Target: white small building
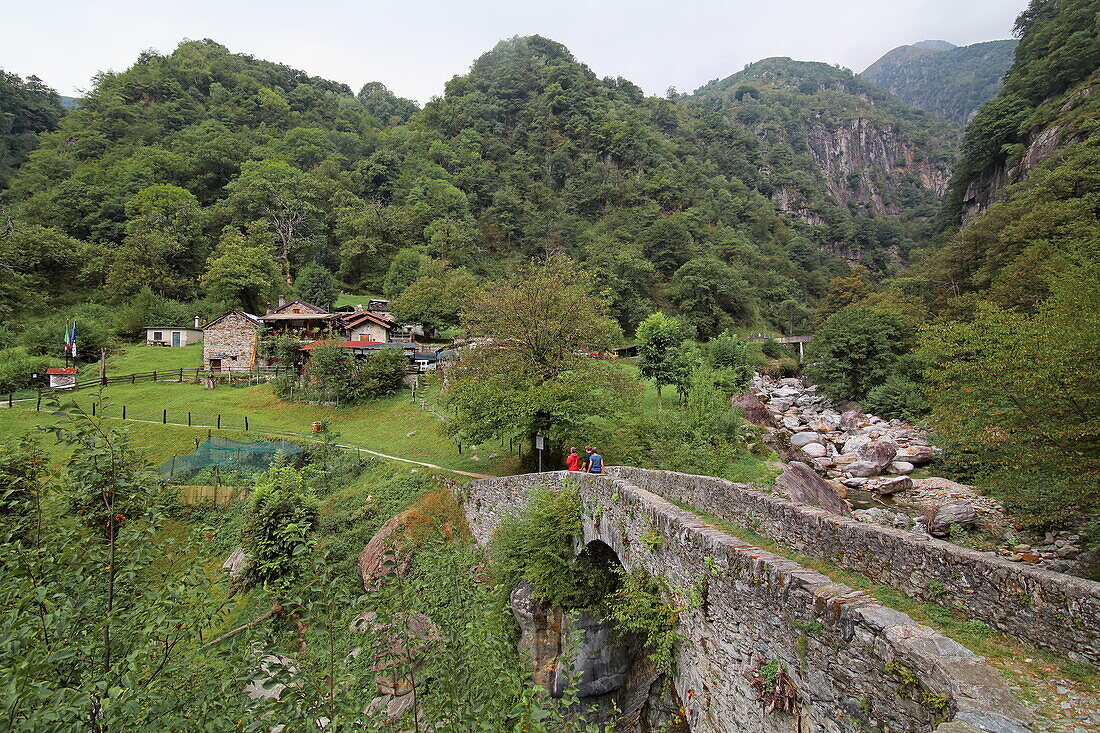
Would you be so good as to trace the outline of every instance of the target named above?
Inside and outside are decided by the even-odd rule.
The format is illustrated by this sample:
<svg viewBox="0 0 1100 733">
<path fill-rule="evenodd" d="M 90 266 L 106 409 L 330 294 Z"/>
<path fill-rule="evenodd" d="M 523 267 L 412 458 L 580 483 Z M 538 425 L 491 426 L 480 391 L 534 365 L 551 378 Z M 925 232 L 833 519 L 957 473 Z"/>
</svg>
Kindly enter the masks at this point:
<svg viewBox="0 0 1100 733">
<path fill-rule="evenodd" d="M 199 319 L 196 317 L 194 327 L 177 327 L 164 326 L 154 327 L 150 326 L 146 327 L 146 341 L 147 345 L 179 347 L 203 342 L 203 332 L 198 323 Z"/>
</svg>

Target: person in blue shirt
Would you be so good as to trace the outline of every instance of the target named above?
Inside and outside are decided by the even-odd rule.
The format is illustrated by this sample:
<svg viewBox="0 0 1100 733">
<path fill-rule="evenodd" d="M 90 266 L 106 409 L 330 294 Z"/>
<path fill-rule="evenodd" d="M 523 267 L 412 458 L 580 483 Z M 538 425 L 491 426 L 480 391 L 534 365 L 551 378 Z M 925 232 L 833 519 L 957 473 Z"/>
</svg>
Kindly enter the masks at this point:
<svg viewBox="0 0 1100 733">
<path fill-rule="evenodd" d="M 603 474 L 603 458 L 594 447 L 591 454 L 588 458 L 587 465 L 588 466 L 587 471 L 590 473 L 599 474 Z"/>
</svg>

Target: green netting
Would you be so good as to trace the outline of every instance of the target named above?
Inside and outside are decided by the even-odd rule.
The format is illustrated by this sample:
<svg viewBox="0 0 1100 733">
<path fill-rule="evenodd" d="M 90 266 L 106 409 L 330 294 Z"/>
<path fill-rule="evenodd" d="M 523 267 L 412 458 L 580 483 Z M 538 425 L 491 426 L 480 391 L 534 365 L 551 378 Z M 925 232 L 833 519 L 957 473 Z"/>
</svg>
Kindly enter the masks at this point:
<svg viewBox="0 0 1100 733">
<path fill-rule="evenodd" d="M 187 480 L 205 469 L 216 467 L 221 472 L 233 472 L 256 473 L 266 471 L 278 453 L 292 458 L 308 450 L 302 444 L 283 440 L 256 442 L 242 442 L 220 437 L 212 437 L 200 445 L 190 455 L 174 456 L 157 469 L 158 473 L 169 480 Z"/>
</svg>

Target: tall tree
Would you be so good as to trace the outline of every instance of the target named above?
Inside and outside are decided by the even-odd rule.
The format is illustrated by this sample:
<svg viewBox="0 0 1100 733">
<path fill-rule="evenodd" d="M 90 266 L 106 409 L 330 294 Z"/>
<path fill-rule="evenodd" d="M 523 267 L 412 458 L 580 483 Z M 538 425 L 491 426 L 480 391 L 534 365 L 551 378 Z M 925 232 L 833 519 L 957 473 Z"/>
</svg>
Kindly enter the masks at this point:
<svg viewBox="0 0 1100 733">
<path fill-rule="evenodd" d="M 318 264 L 312 263 L 301 270 L 295 283 L 295 294 L 301 299 L 328 311 L 332 310 L 339 295 L 339 289 L 335 279 L 330 271 Z"/>
<path fill-rule="evenodd" d="M 236 220 L 243 224 L 254 221 L 262 221 L 270 230 L 285 282 L 292 285 L 294 272 L 298 264 L 308 256 L 316 245 L 314 238 L 320 222 L 322 194 L 316 180 L 310 175 L 282 161 L 264 160 L 243 164 L 240 175 L 225 188 L 229 194 L 227 204 Z"/>
<path fill-rule="evenodd" d="M 663 408 L 663 387 L 676 383 L 681 361 L 679 351 L 687 330 L 678 318 L 670 318 L 660 311 L 650 315 L 639 324 L 636 333 L 638 352 L 638 364 L 642 378 L 655 382 L 658 396 L 658 410 Z"/>
<path fill-rule="evenodd" d="M 273 291 L 279 280 L 279 268 L 268 247 L 262 241 L 258 242 L 254 228 L 247 237 L 234 227 L 227 227 L 223 233 L 220 244 L 211 259 L 203 278 L 203 285 L 210 296 L 232 307 L 242 307 L 250 313 L 260 313 L 265 295 Z"/>
<path fill-rule="evenodd" d="M 521 265 L 509 279 L 475 298 L 463 315 L 462 326 L 473 341 L 451 373 L 446 401 L 457 410 L 449 423 L 450 431 L 476 443 L 495 437 L 530 436 L 537 430 L 549 436 L 556 449 L 569 436 L 581 432 L 588 419 L 631 405 L 639 395 L 637 385 L 617 366 L 587 354 L 610 348 L 621 333 L 607 313 L 607 303 L 595 293 L 593 280 L 579 272 L 575 262 L 559 254 L 542 261 Z"/>
</svg>

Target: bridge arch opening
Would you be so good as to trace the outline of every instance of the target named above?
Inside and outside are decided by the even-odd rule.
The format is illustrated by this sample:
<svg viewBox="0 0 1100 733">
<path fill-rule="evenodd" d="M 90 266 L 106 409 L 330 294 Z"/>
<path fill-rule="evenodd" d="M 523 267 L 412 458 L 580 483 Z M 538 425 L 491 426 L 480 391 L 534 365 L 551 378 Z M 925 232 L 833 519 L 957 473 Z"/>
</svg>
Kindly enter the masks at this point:
<svg viewBox="0 0 1100 733">
<path fill-rule="evenodd" d="M 621 584 L 622 562 L 612 548 L 601 540 L 593 540 L 584 545 L 577 554 L 575 566 L 576 579 L 582 590 L 583 599 L 580 605 L 594 607 L 618 590 Z"/>
</svg>

